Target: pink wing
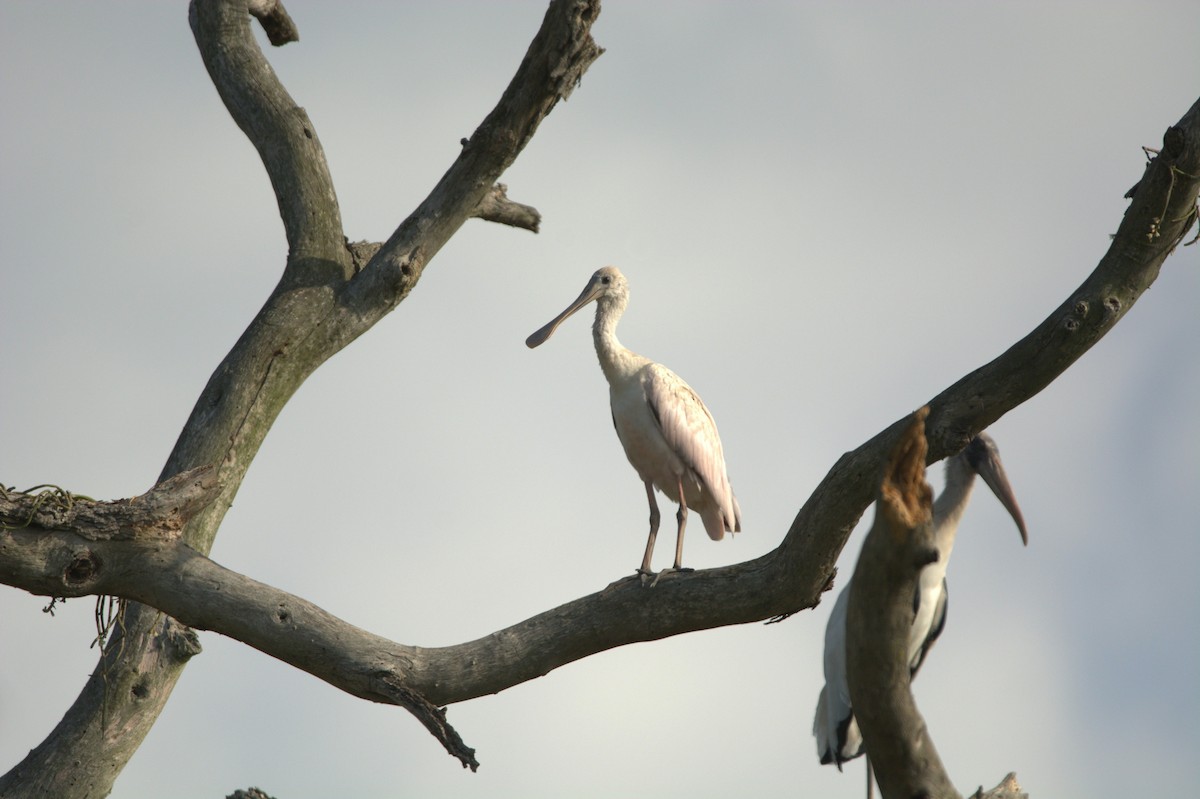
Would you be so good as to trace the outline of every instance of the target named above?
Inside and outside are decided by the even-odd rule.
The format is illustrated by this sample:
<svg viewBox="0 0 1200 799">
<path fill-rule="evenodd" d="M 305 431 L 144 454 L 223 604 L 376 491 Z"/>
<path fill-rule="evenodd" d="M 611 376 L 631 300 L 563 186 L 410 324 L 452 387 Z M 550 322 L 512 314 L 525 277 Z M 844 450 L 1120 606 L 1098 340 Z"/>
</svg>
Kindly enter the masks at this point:
<svg viewBox="0 0 1200 799">
<path fill-rule="evenodd" d="M 722 525 L 715 531 L 705 522 L 711 538 L 720 539 L 724 530 L 741 532 L 740 511 L 728 479 L 721 444 L 715 422 L 699 396 L 681 378 L 660 364 L 652 363 L 644 369 L 642 379 L 645 395 L 667 443 L 687 468 L 697 476 L 720 514 Z"/>
</svg>

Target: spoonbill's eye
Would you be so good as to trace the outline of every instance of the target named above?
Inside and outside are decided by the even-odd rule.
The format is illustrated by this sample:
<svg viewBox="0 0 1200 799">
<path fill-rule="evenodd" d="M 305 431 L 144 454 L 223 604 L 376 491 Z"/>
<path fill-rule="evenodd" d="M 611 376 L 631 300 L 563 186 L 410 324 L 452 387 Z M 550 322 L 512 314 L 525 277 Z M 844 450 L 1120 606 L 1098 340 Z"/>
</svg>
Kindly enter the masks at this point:
<svg viewBox="0 0 1200 799">
<path fill-rule="evenodd" d="M 611 283 L 611 276 L 606 275 L 601 278 L 601 282 L 606 285 Z"/>
</svg>

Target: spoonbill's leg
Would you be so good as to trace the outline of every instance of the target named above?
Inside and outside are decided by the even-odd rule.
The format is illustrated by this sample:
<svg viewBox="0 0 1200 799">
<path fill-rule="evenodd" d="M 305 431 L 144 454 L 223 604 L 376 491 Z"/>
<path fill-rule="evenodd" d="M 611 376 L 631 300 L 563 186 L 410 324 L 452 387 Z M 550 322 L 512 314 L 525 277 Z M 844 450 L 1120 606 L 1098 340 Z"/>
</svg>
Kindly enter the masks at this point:
<svg viewBox="0 0 1200 799">
<path fill-rule="evenodd" d="M 679 508 L 676 515 L 677 521 L 677 537 L 675 555 L 673 570 L 678 571 L 682 570 L 681 563 L 684 535 L 687 518 L 687 507 L 681 477 L 678 478 Z"/>
<path fill-rule="evenodd" d="M 643 575 L 651 575 L 651 560 L 660 521 L 660 514 L 652 482 L 647 480 L 645 484 L 650 511 L 650 529 L 646 548 L 643 560 L 638 572 Z"/>
<path fill-rule="evenodd" d="M 683 493 L 681 477 L 678 484 L 679 494 L 679 508 L 676 515 L 677 523 L 677 536 L 674 566 L 662 570 L 655 577 L 650 587 L 654 587 L 663 575 L 675 572 L 687 572 L 692 570 L 681 567 L 681 560 L 684 534 L 687 518 L 687 511 L 686 500 Z"/>
</svg>

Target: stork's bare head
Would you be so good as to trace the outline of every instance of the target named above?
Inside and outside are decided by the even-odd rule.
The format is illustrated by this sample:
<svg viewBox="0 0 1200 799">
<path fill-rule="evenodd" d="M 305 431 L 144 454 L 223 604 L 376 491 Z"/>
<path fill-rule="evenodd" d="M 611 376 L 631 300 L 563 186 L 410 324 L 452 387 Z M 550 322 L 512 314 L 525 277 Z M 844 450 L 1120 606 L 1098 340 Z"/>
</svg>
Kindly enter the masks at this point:
<svg viewBox="0 0 1200 799">
<path fill-rule="evenodd" d="M 1027 546 L 1028 540 L 1026 525 L 998 453 L 998 449 L 993 439 L 987 433 L 981 433 L 968 444 L 963 453 L 969 465 L 986 483 L 1016 523 L 1023 541 Z"/>
</svg>

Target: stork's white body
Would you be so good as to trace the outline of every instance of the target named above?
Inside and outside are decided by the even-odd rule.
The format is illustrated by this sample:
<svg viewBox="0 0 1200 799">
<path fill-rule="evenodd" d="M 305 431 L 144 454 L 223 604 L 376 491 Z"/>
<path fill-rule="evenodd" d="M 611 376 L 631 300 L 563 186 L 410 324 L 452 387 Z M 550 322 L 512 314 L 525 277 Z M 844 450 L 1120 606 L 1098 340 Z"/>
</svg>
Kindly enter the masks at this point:
<svg viewBox="0 0 1200 799">
<path fill-rule="evenodd" d="M 914 600 L 914 618 L 908 640 L 907 658 L 913 678 L 944 628 L 948 595 L 945 577 L 961 519 L 970 499 L 976 474 L 982 476 L 1012 516 L 1024 541 L 1027 537 L 1024 521 L 1009 485 L 993 441 L 985 434 L 980 434 L 964 450 L 947 461 L 945 487 L 933 505 L 933 536 L 938 559 L 921 570 Z M 849 580 L 836 600 L 826 628 L 824 660 L 825 685 L 819 695 L 813 728 L 821 764 L 835 763 L 840 770 L 841 763 L 863 754 L 863 740 L 851 707 L 846 668 L 846 620 L 850 585 Z"/>
</svg>

